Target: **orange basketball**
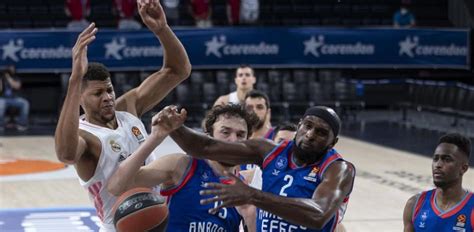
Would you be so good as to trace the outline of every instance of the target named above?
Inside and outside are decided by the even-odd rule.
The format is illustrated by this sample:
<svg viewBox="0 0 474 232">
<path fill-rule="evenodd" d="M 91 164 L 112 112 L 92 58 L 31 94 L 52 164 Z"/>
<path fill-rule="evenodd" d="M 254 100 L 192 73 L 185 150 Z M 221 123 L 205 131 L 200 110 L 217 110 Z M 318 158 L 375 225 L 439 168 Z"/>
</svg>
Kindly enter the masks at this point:
<svg viewBox="0 0 474 232">
<path fill-rule="evenodd" d="M 156 231 L 165 231 L 167 222 L 168 210 L 165 200 L 165 198 L 148 188 L 134 188 L 122 194 L 117 200 L 113 208 L 114 216 L 114 223 L 115 227 L 118 232 Z"/>
</svg>

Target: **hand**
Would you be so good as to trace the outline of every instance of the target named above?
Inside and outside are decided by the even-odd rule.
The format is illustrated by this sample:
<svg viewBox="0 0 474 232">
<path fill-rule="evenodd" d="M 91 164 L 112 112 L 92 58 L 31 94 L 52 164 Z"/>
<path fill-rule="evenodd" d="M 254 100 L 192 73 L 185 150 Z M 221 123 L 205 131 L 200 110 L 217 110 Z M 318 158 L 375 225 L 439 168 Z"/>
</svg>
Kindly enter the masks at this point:
<svg viewBox="0 0 474 232">
<path fill-rule="evenodd" d="M 215 197 L 204 199 L 200 201 L 201 205 L 222 201 L 222 204 L 218 204 L 218 206 L 209 210 L 209 213 L 214 214 L 218 212 L 221 208 L 238 206 L 241 205 L 249 204 L 249 200 L 252 197 L 254 189 L 245 184 L 236 176 L 226 171 L 223 173 L 230 178 L 229 184 L 215 183 L 210 182 L 205 184 L 205 187 L 210 189 L 200 191 L 200 195 L 214 195 Z"/>
<path fill-rule="evenodd" d="M 163 28 L 167 26 L 166 16 L 162 7 L 160 4 L 159 0 L 137 0 L 138 10 L 139 13 L 144 23 L 150 30 L 156 34 L 160 32 Z"/>
<path fill-rule="evenodd" d="M 81 78 L 86 74 L 88 67 L 87 50 L 88 46 L 91 42 L 95 40 L 95 36 L 98 30 L 95 26 L 95 23 L 91 23 L 89 26 L 80 33 L 74 46 L 72 50 L 72 61 L 73 59 L 72 76 L 77 76 Z"/>
<path fill-rule="evenodd" d="M 172 106 L 167 106 L 152 118 L 152 134 L 160 133 L 163 134 L 168 134 L 180 127 L 184 122 L 186 120 L 187 112 L 184 108 L 179 113 L 177 107 L 178 106 L 170 105 Z"/>
</svg>

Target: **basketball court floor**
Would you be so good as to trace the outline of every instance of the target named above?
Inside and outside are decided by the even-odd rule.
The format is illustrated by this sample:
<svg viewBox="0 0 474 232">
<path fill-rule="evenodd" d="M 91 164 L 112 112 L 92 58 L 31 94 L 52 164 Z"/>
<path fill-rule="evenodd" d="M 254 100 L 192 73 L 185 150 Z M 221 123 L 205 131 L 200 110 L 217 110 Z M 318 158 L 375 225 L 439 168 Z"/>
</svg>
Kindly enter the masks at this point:
<svg viewBox="0 0 474 232">
<path fill-rule="evenodd" d="M 64 166 L 57 162 L 54 151 L 54 140 L 52 136 L 19 136 L 15 137 L 0 137 L 0 231 L 4 232 L 21 231 L 97 231 L 97 218 L 85 191 L 80 186 L 73 168 L 69 166 Z M 348 160 L 354 163 L 357 169 L 355 184 L 346 215 L 343 222 L 348 231 L 358 232 L 375 231 L 393 232 L 402 230 L 402 213 L 406 200 L 412 195 L 426 189 L 432 188 L 431 169 L 431 158 L 420 155 L 369 143 L 347 137 L 341 137 L 336 147 L 341 154 Z M 168 138 L 158 149 L 160 154 L 166 154 L 181 150 Z M 464 177 L 464 187 L 470 190 L 474 190 L 474 168 L 471 167 Z M 36 166 L 31 166 L 30 160 L 35 160 Z M 32 170 L 38 171 L 35 173 L 26 173 Z"/>
</svg>

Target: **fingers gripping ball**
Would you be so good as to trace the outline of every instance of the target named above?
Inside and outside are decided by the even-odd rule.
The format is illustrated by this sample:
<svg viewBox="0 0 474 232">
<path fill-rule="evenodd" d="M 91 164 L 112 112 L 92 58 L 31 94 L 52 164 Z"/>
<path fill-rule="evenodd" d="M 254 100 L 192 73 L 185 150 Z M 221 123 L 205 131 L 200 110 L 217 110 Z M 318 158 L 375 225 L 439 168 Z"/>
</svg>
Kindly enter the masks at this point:
<svg viewBox="0 0 474 232">
<path fill-rule="evenodd" d="M 168 210 L 165 199 L 157 193 L 148 188 L 135 188 L 126 192 L 119 197 L 113 208 L 114 216 L 114 224 L 118 232 L 127 232 L 150 231 L 165 231 L 167 222 Z"/>
</svg>

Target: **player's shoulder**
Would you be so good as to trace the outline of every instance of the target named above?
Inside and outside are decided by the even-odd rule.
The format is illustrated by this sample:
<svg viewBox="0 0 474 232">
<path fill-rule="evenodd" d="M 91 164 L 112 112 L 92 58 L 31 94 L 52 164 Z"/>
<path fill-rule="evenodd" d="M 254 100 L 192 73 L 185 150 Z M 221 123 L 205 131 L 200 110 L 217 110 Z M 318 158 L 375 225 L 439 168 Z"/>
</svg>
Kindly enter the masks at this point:
<svg viewBox="0 0 474 232">
<path fill-rule="evenodd" d="M 223 95 L 219 96 L 214 104 L 214 106 L 219 105 L 227 104 L 229 102 L 230 94 L 225 94 L 227 95 Z"/>
</svg>

